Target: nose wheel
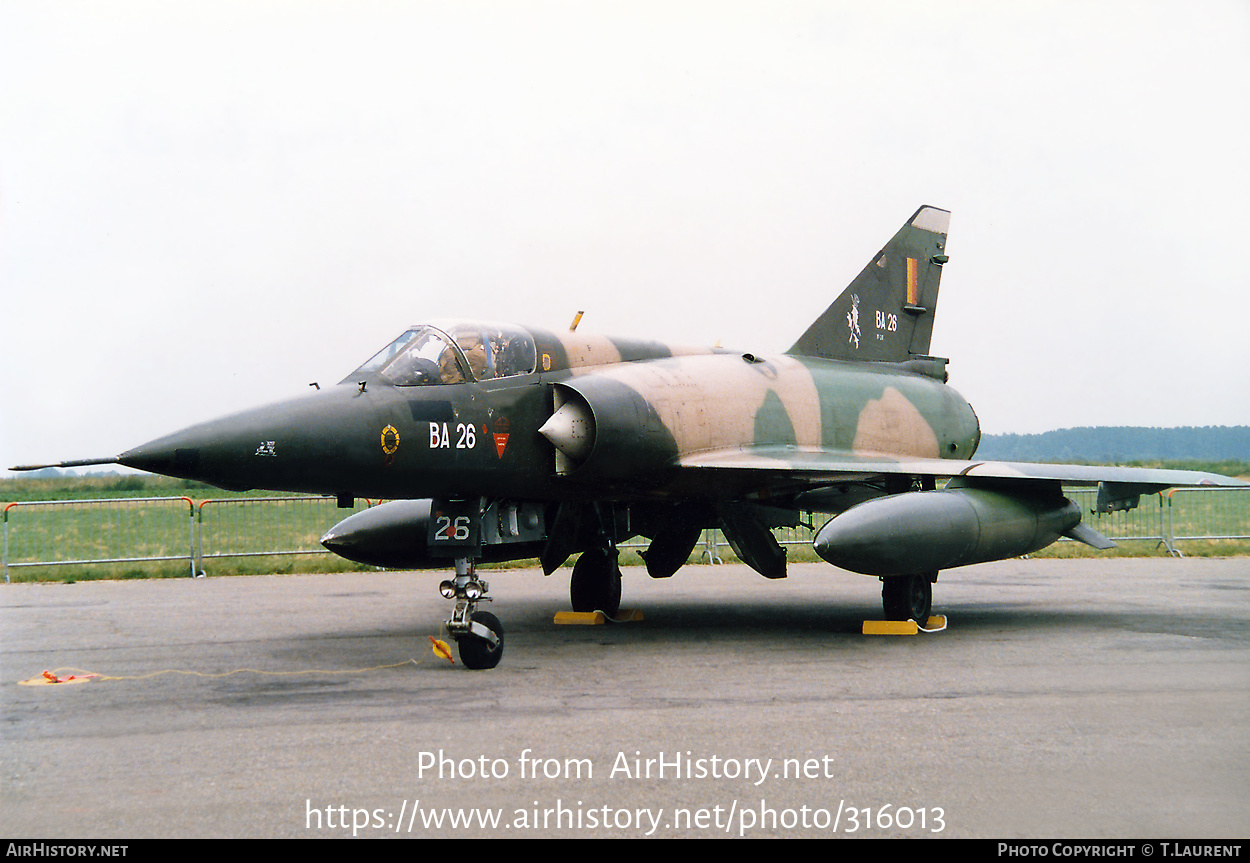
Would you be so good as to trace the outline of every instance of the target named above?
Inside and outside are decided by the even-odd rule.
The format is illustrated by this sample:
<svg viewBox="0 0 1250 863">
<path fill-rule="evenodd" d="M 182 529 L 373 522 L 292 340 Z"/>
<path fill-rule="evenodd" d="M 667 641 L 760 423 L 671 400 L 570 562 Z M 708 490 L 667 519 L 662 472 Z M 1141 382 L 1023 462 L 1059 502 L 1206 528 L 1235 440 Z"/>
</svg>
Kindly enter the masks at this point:
<svg viewBox="0 0 1250 863">
<path fill-rule="evenodd" d="M 461 661 L 468 669 L 475 670 L 495 668 L 503 656 L 504 640 L 503 628 L 496 616 L 489 612 L 476 610 L 477 603 L 493 601 L 487 594 L 489 587 L 485 581 L 476 577 L 472 560 L 464 558 L 456 558 L 456 578 L 443 581 L 440 585 L 440 592 L 445 598 L 457 600 L 451 616 L 445 623 L 448 633 L 456 640 Z"/>
<path fill-rule="evenodd" d="M 504 644 L 502 626 L 496 616 L 489 612 L 477 611 L 471 613 L 471 633 L 458 639 L 458 648 L 461 661 L 466 667 L 472 670 L 488 669 L 496 667 L 502 658 Z"/>
</svg>

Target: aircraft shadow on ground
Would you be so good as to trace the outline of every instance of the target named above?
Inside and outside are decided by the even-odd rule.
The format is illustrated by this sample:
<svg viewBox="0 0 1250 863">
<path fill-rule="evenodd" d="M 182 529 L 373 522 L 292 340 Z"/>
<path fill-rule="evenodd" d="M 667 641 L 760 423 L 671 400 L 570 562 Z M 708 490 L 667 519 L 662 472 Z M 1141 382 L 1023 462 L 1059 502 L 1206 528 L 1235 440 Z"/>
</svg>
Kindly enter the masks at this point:
<svg viewBox="0 0 1250 863">
<path fill-rule="evenodd" d="M 806 643 L 822 638 L 829 647 L 851 646 L 864 639 L 879 640 L 861 633 L 864 620 L 881 620 L 880 608 L 870 605 L 823 604 L 789 605 L 779 602 L 739 602 L 728 604 L 664 601 L 624 605 L 643 611 L 643 622 L 586 626 L 554 624 L 554 614 L 565 609 L 546 600 L 519 600 L 495 611 L 503 621 L 510 652 L 548 644 L 599 643 L 626 646 L 667 642 L 675 650 L 695 641 L 727 647 L 766 640 L 782 646 L 788 638 Z M 933 613 L 947 616 L 948 630 L 919 637 L 927 644 L 976 638 L 1004 638 L 1069 631 L 1077 638 L 1105 632 L 1214 637 L 1232 636 L 1215 621 L 1199 614 L 1149 613 L 1131 609 L 1120 611 L 1040 608 L 1034 603 L 937 603 Z M 318 660 L 351 666 L 382 661 L 394 662 L 397 654 L 415 651 L 422 660 L 430 650 L 429 635 L 449 640 L 437 615 L 413 622 L 311 633 L 280 649 L 277 653 L 301 657 L 303 663 Z"/>
</svg>

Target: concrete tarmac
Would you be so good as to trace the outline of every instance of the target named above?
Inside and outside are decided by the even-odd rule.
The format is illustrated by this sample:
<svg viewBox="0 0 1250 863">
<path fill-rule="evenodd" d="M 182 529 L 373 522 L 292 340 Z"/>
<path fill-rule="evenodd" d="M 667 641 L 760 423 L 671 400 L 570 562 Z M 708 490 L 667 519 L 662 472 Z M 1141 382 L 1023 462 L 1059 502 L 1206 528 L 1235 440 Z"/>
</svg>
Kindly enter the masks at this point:
<svg viewBox="0 0 1250 863">
<path fill-rule="evenodd" d="M 49 838 L 408 836 L 566 837 L 721 836 L 1236 838 L 1250 825 L 1250 559 L 1011 560 L 946 572 L 935 587 L 935 611 L 950 616 L 947 632 L 909 637 L 862 636 L 861 621 L 880 618 L 879 582 L 819 564 L 792 565 L 789 579 L 770 583 L 741 566 L 691 566 L 658 583 L 636 567 L 625 570 L 623 606 L 643 610 L 643 623 L 587 627 L 554 626 L 553 614 L 567 608 L 567 569 L 547 579 L 535 571 L 488 571 L 496 613 L 506 627 L 506 652 L 499 669 L 472 673 L 432 655 L 429 640 L 449 611 L 434 573 L 375 573 L 0 586 L 1 836 Z M 44 686 L 18 685 L 44 671 L 70 667 L 127 679 Z"/>
</svg>

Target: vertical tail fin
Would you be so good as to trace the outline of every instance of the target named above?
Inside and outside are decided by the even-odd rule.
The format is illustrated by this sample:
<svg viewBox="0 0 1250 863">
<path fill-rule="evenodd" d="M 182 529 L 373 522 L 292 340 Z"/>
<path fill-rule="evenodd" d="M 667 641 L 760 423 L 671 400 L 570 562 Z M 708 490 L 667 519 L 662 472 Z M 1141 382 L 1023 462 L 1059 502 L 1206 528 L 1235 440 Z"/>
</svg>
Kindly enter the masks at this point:
<svg viewBox="0 0 1250 863">
<path fill-rule="evenodd" d="M 922 206 L 786 353 L 797 355 L 843 360 L 900 362 L 928 355 L 942 266 L 947 260 L 945 249 L 950 212 L 930 206 Z"/>
</svg>

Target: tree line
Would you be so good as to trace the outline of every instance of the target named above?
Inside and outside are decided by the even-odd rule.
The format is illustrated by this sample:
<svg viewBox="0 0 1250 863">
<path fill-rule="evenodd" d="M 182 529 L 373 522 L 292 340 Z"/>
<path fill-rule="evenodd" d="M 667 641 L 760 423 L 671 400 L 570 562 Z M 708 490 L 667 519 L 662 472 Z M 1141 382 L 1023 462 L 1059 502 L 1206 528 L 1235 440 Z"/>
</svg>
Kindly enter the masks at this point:
<svg viewBox="0 0 1250 863">
<path fill-rule="evenodd" d="M 978 458 L 1008 461 L 1121 463 L 1153 461 L 1250 462 L 1250 426 L 1166 427 L 1085 427 L 1062 429 L 1036 434 L 1012 434 L 984 435 L 976 454 Z"/>
</svg>

